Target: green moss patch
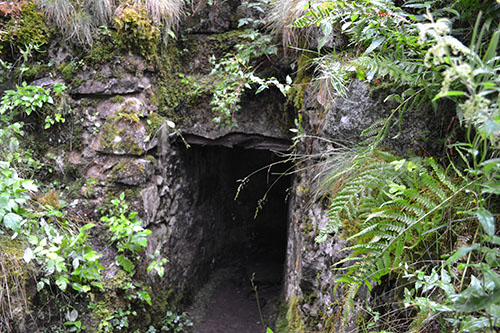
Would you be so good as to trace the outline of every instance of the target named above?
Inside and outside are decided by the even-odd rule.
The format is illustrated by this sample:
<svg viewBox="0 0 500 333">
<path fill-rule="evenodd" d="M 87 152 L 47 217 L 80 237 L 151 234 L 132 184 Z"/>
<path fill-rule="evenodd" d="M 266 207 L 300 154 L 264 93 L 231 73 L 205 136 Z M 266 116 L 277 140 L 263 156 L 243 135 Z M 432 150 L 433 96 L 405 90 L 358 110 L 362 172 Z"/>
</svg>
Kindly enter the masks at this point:
<svg viewBox="0 0 500 333">
<path fill-rule="evenodd" d="M 14 16 L 2 27 L 5 33 L 0 34 L 0 44 L 6 47 L 9 43 L 13 50 L 23 49 L 24 51 L 26 45 L 46 45 L 49 40 L 49 29 L 44 19 L 43 13 L 39 10 L 34 2 L 29 2 L 22 6 L 20 13 Z"/>
<path fill-rule="evenodd" d="M 187 76 L 179 72 L 176 76 L 167 79 L 159 83 L 158 88 L 159 107 L 160 111 L 164 111 L 167 109 L 177 109 L 180 105 L 189 106 L 195 104 L 200 97 L 211 93 L 212 89 L 212 80 L 208 77 Z"/>
<path fill-rule="evenodd" d="M 134 52 L 149 60 L 153 60 L 153 57 L 157 55 L 158 47 L 160 40 L 160 31 L 159 27 L 153 24 L 147 17 L 145 8 L 141 6 L 127 6 L 115 19 L 115 28 L 117 29 L 117 33 L 115 36 L 115 40 L 118 46 L 126 50 Z"/>
</svg>

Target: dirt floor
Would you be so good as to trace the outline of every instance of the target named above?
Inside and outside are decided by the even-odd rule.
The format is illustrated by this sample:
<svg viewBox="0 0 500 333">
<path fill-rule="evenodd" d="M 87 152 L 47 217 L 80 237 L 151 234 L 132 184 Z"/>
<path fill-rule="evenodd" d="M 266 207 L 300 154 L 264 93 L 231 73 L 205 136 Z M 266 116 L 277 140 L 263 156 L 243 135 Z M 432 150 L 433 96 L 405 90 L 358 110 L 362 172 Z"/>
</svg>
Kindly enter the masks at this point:
<svg viewBox="0 0 500 333">
<path fill-rule="evenodd" d="M 208 282 L 199 292 L 193 304 L 188 312 L 194 323 L 194 333 L 258 333 L 265 332 L 268 327 L 273 329 L 277 317 L 280 299 L 282 266 L 270 259 L 252 263 L 238 269 L 236 265 L 216 270 Z M 257 294 L 253 288 L 257 287 Z M 258 303 L 256 295 L 258 295 Z"/>
</svg>

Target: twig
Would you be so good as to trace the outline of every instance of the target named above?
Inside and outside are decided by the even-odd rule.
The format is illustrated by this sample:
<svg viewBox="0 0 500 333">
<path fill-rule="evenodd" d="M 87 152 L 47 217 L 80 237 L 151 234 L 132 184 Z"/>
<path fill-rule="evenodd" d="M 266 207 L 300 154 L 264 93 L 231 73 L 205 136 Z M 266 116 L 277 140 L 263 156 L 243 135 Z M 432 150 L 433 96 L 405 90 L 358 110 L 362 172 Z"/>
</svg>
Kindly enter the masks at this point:
<svg viewBox="0 0 500 333">
<path fill-rule="evenodd" d="M 250 281 L 256 296 L 257 305 L 261 322 L 265 330 L 266 326 L 263 317 L 260 304 L 257 287 L 254 283 L 255 273 L 254 271 L 252 274 L 251 280 Z"/>
</svg>

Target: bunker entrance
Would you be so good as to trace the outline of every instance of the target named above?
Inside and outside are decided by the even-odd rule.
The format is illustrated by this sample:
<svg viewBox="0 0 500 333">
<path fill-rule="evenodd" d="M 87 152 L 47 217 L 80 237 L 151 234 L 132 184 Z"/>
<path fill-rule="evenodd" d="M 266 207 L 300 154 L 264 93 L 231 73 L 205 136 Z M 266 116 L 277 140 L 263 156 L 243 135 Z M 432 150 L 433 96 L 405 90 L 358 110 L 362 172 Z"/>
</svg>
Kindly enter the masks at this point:
<svg viewBox="0 0 500 333">
<path fill-rule="evenodd" d="M 201 275 L 207 274 L 198 288 L 190 313 L 195 323 L 195 332 L 208 332 L 213 331 L 226 332 L 260 332 L 264 325 L 271 328 L 277 311 L 281 290 L 287 243 L 287 195 L 291 180 L 289 174 L 291 166 L 275 153 L 268 150 L 192 145 L 191 149 L 185 150 L 183 158 L 193 193 L 192 209 L 196 212 L 196 224 L 203 229 L 200 247 L 200 258 L 204 258 L 204 269 L 199 271 Z M 229 322 L 233 327 L 227 328 Z"/>
</svg>

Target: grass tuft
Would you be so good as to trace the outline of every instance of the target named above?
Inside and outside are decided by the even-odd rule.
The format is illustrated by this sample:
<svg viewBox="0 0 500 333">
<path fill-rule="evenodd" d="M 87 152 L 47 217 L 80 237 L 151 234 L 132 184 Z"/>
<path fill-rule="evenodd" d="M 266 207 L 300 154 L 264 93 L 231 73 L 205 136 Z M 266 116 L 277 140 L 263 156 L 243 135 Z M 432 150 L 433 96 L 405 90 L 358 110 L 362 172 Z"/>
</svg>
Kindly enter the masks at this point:
<svg viewBox="0 0 500 333">
<path fill-rule="evenodd" d="M 268 13 L 266 20 L 273 34 L 281 35 L 283 47 L 285 51 L 291 46 L 304 47 L 307 43 L 307 38 L 315 27 L 303 28 L 299 29 L 292 26 L 295 20 L 307 12 L 307 2 L 302 0 L 277 0 L 273 3 L 272 7 Z"/>
<path fill-rule="evenodd" d="M 148 17 L 155 23 L 158 24 L 162 23 L 165 27 L 168 31 L 169 30 L 177 25 L 180 20 L 182 13 L 183 1 L 177 0 L 145 0 L 144 6 L 145 5 Z"/>
</svg>

